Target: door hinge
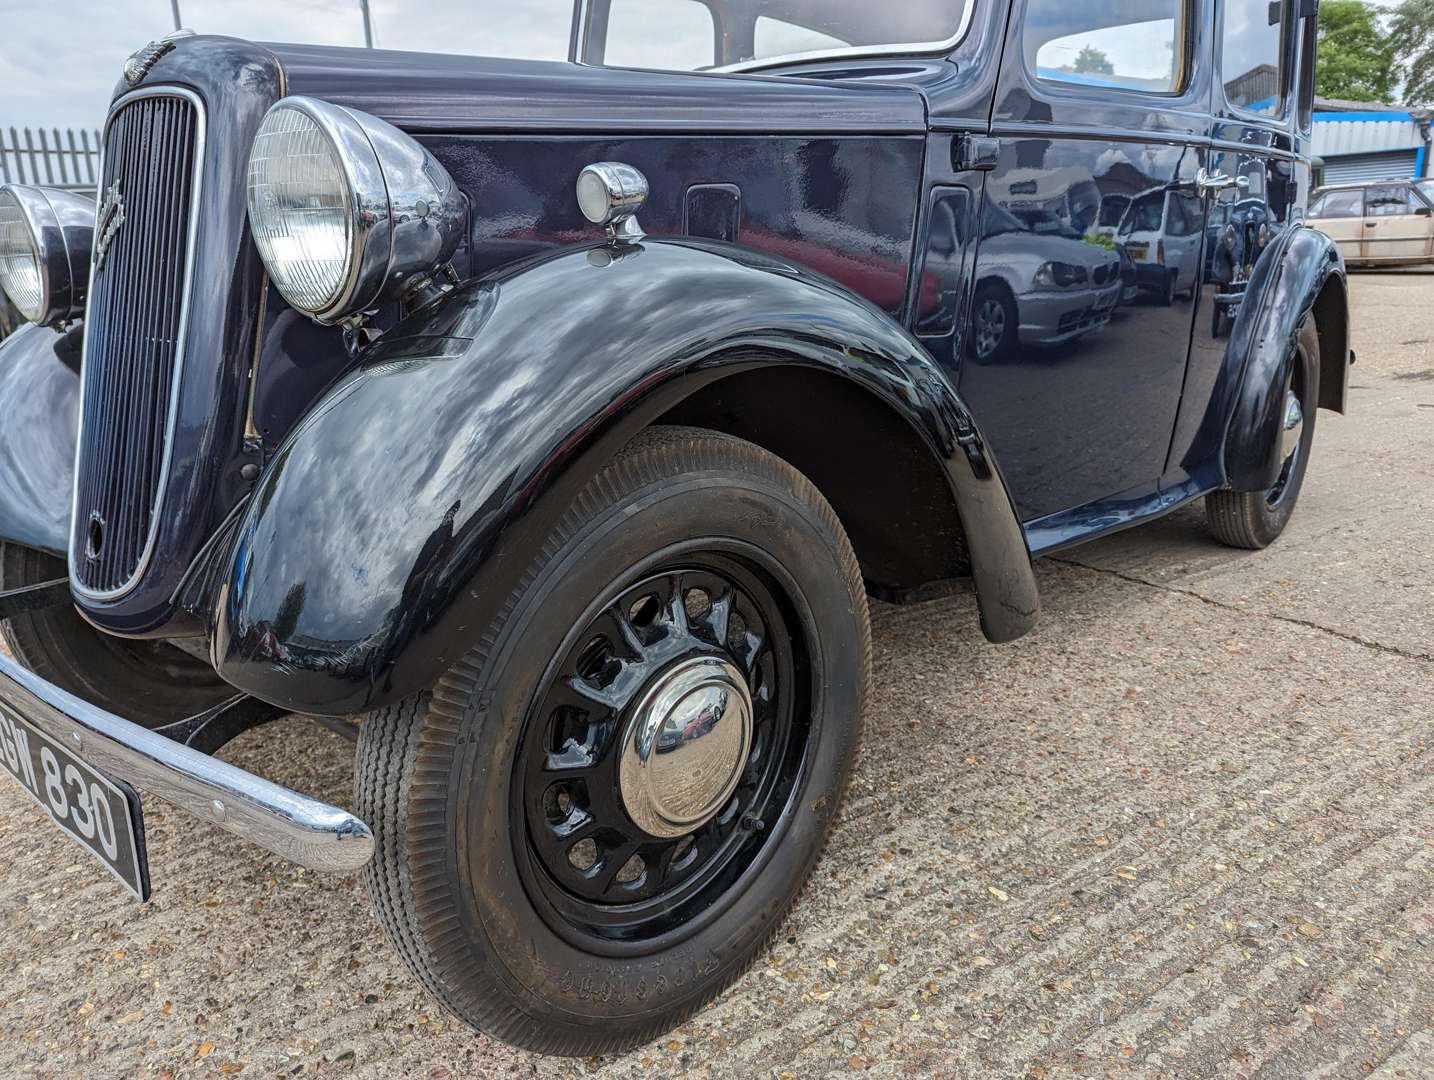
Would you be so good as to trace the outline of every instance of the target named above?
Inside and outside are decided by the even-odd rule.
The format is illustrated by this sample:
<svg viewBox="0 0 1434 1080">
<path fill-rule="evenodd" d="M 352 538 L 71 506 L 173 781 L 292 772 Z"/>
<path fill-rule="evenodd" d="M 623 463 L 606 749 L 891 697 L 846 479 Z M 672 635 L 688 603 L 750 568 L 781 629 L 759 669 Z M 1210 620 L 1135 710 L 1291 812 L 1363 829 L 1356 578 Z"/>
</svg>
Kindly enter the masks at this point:
<svg viewBox="0 0 1434 1080">
<path fill-rule="evenodd" d="M 961 171 L 975 170 L 988 171 L 995 168 L 998 161 L 1000 145 L 996 138 L 962 133 L 952 140 L 952 165 L 954 170 Z"/>
</svg>

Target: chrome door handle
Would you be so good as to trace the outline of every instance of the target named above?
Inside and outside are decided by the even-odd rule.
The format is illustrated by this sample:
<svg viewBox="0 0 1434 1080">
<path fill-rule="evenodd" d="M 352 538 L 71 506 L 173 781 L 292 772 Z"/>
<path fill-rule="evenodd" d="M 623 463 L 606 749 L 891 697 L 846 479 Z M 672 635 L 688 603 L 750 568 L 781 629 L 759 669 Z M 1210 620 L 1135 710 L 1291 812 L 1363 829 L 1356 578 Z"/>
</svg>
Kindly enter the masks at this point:
<svg viewBox="0 0 1434 1080">
<path fill-rule="evenodd" d="M 1197 171 L 1195 178 L 1195 186 L 1202 194 L 1234 187 L 1247 190 L 1250 182 L 1247 176 L 1240 176 L 1232 177 L 1222 172 L 1210 172 L 1202 168 Z"/>
</svg>

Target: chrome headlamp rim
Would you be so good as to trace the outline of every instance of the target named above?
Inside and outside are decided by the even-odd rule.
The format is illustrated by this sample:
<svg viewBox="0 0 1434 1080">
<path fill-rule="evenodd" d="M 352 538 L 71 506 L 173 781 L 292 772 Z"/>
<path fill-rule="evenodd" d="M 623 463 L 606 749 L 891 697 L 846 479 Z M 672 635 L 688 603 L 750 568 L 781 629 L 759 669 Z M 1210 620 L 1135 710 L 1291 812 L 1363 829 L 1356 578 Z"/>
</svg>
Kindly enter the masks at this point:
<svg viewBox="0 0 1434 1080">
<path fill-rule="evenodd" d="M 10 297 L 25 319 L 40 325 L 60 325 L 82 315 L 87 297 L 96 207 L 90 199 L 64 189 L 8 183 L 0 186 L 0 192 L 13 199 L 24 221 L 38 277 L 40 294 L 38 304 L 30 310 L 25 309 L 14 296 Z"/>
<path fill-rule="evenodd" d="M 298 111 L 312 121 L 328 142 L 342 174 L 349 237 L 346 270 L 335 293 L 315 309 L 287 291 L 276 274 L 269 275 L 291 306 L 307 313 L 320 322 L 332 322 L 365 305 L 375 290 L 374 278 L 381 275 L 389 254 L 384 243 L 376 243 L 374 234 L 386 218 L 387 190 L 376 152 L 353 115 L 344 108 L 312 98 L 293 96 L 281 99 L 268 110 L 258 132 L 262 135 L 271 118 L 285 110 Z M 256 212 L 247 186 L 253 155 L 259 144 L 257 135 L 246 174 L 246 198 L 252 228 Z M 384 212 L 373 212 L 381 206 Z"/>
<path fill-rule="evenodd" d="M 259 131 L 279 109 L 299 110 L 314 123 L 329 142 L 344 177 L 350 238 L 347 270 L 338 292 L 318 309 L 298 303 L 285 292 L 285 300 L 320 323 L 331 325 L 378 305 L 383 299 L 401 292 L 447 263 L 461 240 L 467 207 L 450 175 L 419 143 L 397 128 L 370 114 L 302 95 L 292 95 L 272 104 Z M 255 211 L 250 202 L 251 228 Z"/>
</svg>

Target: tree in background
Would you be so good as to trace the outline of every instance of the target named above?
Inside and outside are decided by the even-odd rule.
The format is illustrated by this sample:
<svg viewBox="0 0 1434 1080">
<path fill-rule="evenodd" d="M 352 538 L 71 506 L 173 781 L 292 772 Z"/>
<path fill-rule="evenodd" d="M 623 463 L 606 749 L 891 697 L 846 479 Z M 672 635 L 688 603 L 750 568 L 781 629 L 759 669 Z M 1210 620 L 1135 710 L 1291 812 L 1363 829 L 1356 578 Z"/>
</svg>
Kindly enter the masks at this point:
<svg viewBox="0 0 1434 1080">
<path fill-rule="evenodd" d="M 1359 0 L 1324 0 L 1319 7 L 1316 93 L 1321 96 L 1346 100 L 1388 102 L 1393 92 L 1397 73 L 1395 58 L 1395 37 L 1384 33 L 1379 24 L 1377 10 Z M 1433 10 L 1430 0 L 1410 0 Z"/>
<path fill-rule="evenodd" d="M 1101 50 L 1087 44 L 1080 50 L 1074 62 L 1073 70 L 1078 73 L 1114 75 L 1114 67 L 1107 54 Z"/>
<path fill-rule="evenodd" d="M 1412 105 L 1425 105 L 1434 103 L 1434 0 L 1405 0 L 1395 9 L 1390 27 L 1390 37 L 1397 61 L 1397 73 L 1404 81 L 1402 96 L 1405 102 Z M 1321 4 L 1320 17 L 1322 21 L 1328 4 Z"/>
</svg>

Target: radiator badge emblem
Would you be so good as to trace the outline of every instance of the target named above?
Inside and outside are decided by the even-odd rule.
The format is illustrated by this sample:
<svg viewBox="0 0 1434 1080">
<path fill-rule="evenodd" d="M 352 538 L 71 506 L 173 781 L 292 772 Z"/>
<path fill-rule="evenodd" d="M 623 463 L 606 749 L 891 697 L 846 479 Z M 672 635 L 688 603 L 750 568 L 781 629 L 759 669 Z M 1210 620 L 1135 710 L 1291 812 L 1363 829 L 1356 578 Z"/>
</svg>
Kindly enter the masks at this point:
<svg viewBox="0 0 1434 1080">
<path fill-rule="evenodd" d="M 94 252 L 94 272 L 97 273 L 103 269 L 106 256 L 116 235 L 125 220 L 124 205 L 117 180 L 105 190 L 96 217 Z"/>
<path fill-rule="evenodd" d="M 176 47 L 172 40 L 162 39 L 151 42 L 131 55 L 124 64 L 123 73 L 127 83 L 132 88 L 138 86 L 160 58 Z"/>
</svg>

